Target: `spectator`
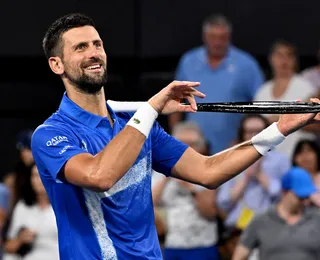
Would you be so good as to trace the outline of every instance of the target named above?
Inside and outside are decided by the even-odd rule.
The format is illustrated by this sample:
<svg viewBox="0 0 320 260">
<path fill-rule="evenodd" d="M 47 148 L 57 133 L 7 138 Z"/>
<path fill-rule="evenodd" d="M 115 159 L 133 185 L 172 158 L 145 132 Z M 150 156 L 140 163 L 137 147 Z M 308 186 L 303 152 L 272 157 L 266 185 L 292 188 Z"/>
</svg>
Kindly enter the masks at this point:
<svg viewBox="0 0 320 260">
<path fill-rule="evenodd" d="M 257 90 L 264 81 L 264 77 L 255 59 L 247 53 L 235 47 L 231 42 L 232 25 L 224 16 L 218 15 L 213 15 L 206 19 L 203 24 L 203 36 L 204 46 L 199 47 L 189 51 L 183 55 L 179 63 L 176 74 L 176 80 L 183 80 L 197 81 L 201 82 L 199 90 L 206 94 L 206 102 L 243 101 L 252 101 Z M 198 123 L 211 148 L 211 154 L 221 151 L 229 146 L 236 136 L 242 115 L 241 114 L 219 113 L 190 113 L 186 115 L 187 119 Z M 171 126 L 181 119 L 182 114 L 174 114 L 169 118 Z"/>
<path fill-rule="evenodd" d="M 10 191 L 8 187 L 5 184 L 1 183 L 0 184 L 0 232 L 2 233 L 6 222 L 9 215 L 10 205 Z M 1 236 L 0 241 L 0 259 L 2 259 L 3 249 L 3 240 Z"/>
<path fill-rule="evenodd" d="M 11 192 L 10 201 L 10 209 L 9 207 L 7 222 L 6 221 L 2 234 L 5 241 L 6 239 L 7 231 L 10 225 L 12 211 L 19 200 L 30 197 L 30 194 L 33 194 L 29 179 L 31 174 L 31 169 L 34 163 L 34 161 L 31 150 L 31 138 L 33 131 L 28 129 L 22 131 L 18 134 L 16 146 L 19 152 L 19 159 L 15 166 L 13 171 L 9 173 L 4 176 L 4 181 Z"/>
<path fill-rule="evenodd" d="M 310 97 L 317 95 L 315 89 L 307 80 L 296 74 L 298 65 L 297 58 L 297 52 L 294 45 L 285 41 L 276 41 L 272 48 L 270 55 L 270 63 L 273 73 L 273 79 L 263 84 L 255 96 L 255 100 L 286 101 L 294 101 L 298 99 L 305 101 L 309 101 Z M 315 135 L 309 132 L 303 130 L 299 130 L 286 138 L 284 142 L 275 149 L 286 154 L 291 159 L 293 150 L 297 142 L 301 139 L 314 139 Z M 267 115 L 270 122 L 277 121 L 279 117 L 276 115 Z M 318 129 L 318 126 L 314 126 L 308 129 Z"/>
<path fill-rule="evenodd" d="M 154 204 L 156 207 L 160 205 L 162 206 L 166 216 L 166 227 L 167 231 L 164 246 L 164 259 L 168 260 L 181 259 L 200 259 L 204 260 L 208 259 L 218 259 L 218 250 L 216 244 L 218 240 L 218 233 L 216 220 L 215 195 L 215 191 L 206 189 L 196 185 L 179 180 L 164 177 L 153 184 L 152 192 Z M 206 147 L 206 143 L 197 125 L 190 122 L 184 122 L 176 125 L 173 131 L 173 136 L 185 143 L 197 151 L 203 154 L 207 154 Z M 154 172 L 153 181 L 159 178 Z"/>
<path fill-rule="evenodd" d="M 222 185 L 219 189 L 217 195 L 217 205 L 219 209 L 225 212 L 226 217 L 224 223 L 227 229 L 232 229 L 236 228 L 241 230 L 246 227 L 254 215 L 255 214 L 265 211 L 280 197 L 281 189 L 281 178 L 290 168 L 290 160 L 282 153 L 275 151 L 271 151 L 250 167 L 242 174 Z M 268 121 L 263 117 L 259 115 L 250 115 L 243 118 L 239 131 L 238 143 L 251 139 L 251 138 L 269 125 Z"/>
<path fill-rule="evenodd" d="M 300 140 L 297 144 L 294 150 L 293 155 L 292 162 L 293 166 L 297 166 L 305 169 L 312 177 L 314 181 L 316 186 L 320 189 L 320 171 L 319 173 L 320 167 L 320 149 L 316 143 L 312 141 L 308 140 Z"/>
<path fill-rule="evenodd" d="M 32 174 L 28 181 L 29 184 L 32 188 L 32 193 L 27 197 L 19 201 L 14 209 L 12 221 L 8 233 L 8 239 L 5 243 L 5 251 L 4 260 L 16 260 L 20 259 L 27 260 L 54 260 L 59 259 L 57 230 L 55 217 L 46 192 L 43 186 L 36 166 L 32 166 Z"/>
<path fill-rule="evenodd" d="M 297 166 L 303 168 L 310 174 L 312 178 L 314 183 L 319 190 L 320 188 L 320 171 L 319 173 L 320 167 L 320 150 L 316 142 L 308 140 L 300 140 L 297 144 L 294 151 L 292 160 L 293 166 Z M 316 193 L 311 196 L 311 201 L 315 206 L 320 207 L 320 193 Z"/>
<path fill-rule="evenodd" d="M 301 75 L 307 80 L 315 87 L 319 94 L 320 94 L 320 45 L 317 52 L 317 55 L 318 63 L 317 65 L 306 69 L 301 72 Z"/>
<path fill-rule="evenodd" d="M 282 178 L 282 197 L 279 203 L 266 212 L 256 216 L 242 234 L 238 245 L 233 256 L 233 260 L 247 260 L 253 248 L 259 248 L 259 260 L 306 260 L 316 260 L 320 259 L 320 249 L 319 245 L 320 241 L 320 218 L 319 211 L 306 207 L 310 196 L 316 192 L 317 190 L 313 183 L 310 175 L 303 168 L 294 167 Z"/>
</svg>

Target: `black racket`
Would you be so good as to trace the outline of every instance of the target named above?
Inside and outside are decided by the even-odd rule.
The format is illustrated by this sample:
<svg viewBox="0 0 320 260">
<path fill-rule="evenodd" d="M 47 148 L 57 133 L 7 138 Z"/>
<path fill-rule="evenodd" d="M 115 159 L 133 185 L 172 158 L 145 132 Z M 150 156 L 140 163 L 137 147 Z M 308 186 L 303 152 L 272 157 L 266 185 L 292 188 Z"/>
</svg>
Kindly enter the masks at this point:
<svg viewBox="0 0 320 260">
<path fill-rule="evenodd" d="M 320 112 L 320 104 L 311 102 L 295 102 L 273 101 L 256 101 L 252 102 L 232 102 L 210 103 L 197 103 L 198 112 L 218 112 L 231 113 L 262 114 L 295 114 L 312 113 L 316 113 Z"/>
</svg>

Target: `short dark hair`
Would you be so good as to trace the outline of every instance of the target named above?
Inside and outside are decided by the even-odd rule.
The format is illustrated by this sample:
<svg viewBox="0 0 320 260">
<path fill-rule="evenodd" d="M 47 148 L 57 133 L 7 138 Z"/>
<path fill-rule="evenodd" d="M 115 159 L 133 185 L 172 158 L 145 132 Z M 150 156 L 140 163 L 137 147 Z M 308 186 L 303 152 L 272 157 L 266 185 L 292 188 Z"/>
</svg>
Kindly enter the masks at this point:
<svg viewBox="0 0 320 260">
<path fill-rule="evenodd" d="M 72 13 L 59 18 L 49 27 L 44 37 L 43 42 L 43 49 L 45 54 L 48 59 L 53 56 L 62 55 L 62 44 L 61 40 L 62 34 L 71 29 L 80 27 L 85 26 L 91 26 L 95 27 L 94 21 L 89 17 L 83 14 L 79 13 Z"/>
<path fill-rule="evenodd" d="M 219 14 L 213 14 L 206 18 L 203 22 L 203 26 L 202 28 L 204 32 L 206 30 L 204 29 L 208 26 L 225 26 L 229 28 L 230 32 L 232 31 L 232 25 L 230 21 L 223 15 Z"/>
</svg>

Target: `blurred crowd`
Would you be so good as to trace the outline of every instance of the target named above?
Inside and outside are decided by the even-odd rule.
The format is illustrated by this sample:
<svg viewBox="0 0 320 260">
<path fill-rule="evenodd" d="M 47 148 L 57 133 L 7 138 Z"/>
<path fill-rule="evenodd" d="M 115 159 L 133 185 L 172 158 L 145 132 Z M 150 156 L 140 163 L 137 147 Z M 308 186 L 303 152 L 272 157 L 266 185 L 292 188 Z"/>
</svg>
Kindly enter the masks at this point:
<svg viewBox="0 0 320 260">
<path fill-rule="evenodd" d="M 320 194 L 317 190 L 320 186 L 320 149 L 320 125 L 313 125 L 300 130 L 286 138 L 284 142 L 235 178 L 225 183 L 215 190 L 209 190 L 203 187 L 165 176 L 153 171 L 152 188 L 155 218 L 159 239 L 163 249 L 163 255 L 165 260 L 199 259 L 203 260 L 216 259 L 232 259 L 236 260 L 249 259 L 320 259 Z M 284 40 L 276 40 L 270 48 L 269 58 L 270 74 L 263 70 L 253 56 L 232 44 L 232 24 L 223 15 L 213 15 L 204 20 L 202 29 L 204 44 L 183 54 L 177 67 L 175 79 L 180 80 L 201 82 L 200 90 L 206 94 L 205 102 L 294 101 L 298 100 L 307 101 L 312 97 L 320 97 L 320 65 L 300 71 L 298 51 L 294 44 Z M 16 259 L 44 260 L 59 259 L 55 217 L 32 156 L 31 145 L 32 130 L 24 130 L 18 135 L 16 146 L 19 152 L 19 159 L 12 171 L 4 174 L 0 188 L 1 257 L 5 260 Z M 200 153 L 209 156 L 249 139 L 278 119 L 278 115 L 252 115 L 220 113 L 171 114 L 167 120 L 171 134 Z"/>
</svg>

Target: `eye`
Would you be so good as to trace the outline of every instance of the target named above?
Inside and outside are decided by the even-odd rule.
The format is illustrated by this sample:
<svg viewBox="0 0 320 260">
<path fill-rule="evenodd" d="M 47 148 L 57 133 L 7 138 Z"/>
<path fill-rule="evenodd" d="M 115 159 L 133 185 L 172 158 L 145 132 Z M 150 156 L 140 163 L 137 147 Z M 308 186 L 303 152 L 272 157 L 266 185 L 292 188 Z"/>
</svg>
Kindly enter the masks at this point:
<svg viewBox="0 0 320 260">
<path fill-rule="evenodd" d="M 86 46 L 85 44 L 79 44 L 76 48 L 76 50 L 84 50 Z"/>
<path fill-rule="evenodd" d="M 96 41 L 95 46 L 98 48 L 102 47 L 102 43 L 101 42 L 97 42 Z"/>
</svg>

